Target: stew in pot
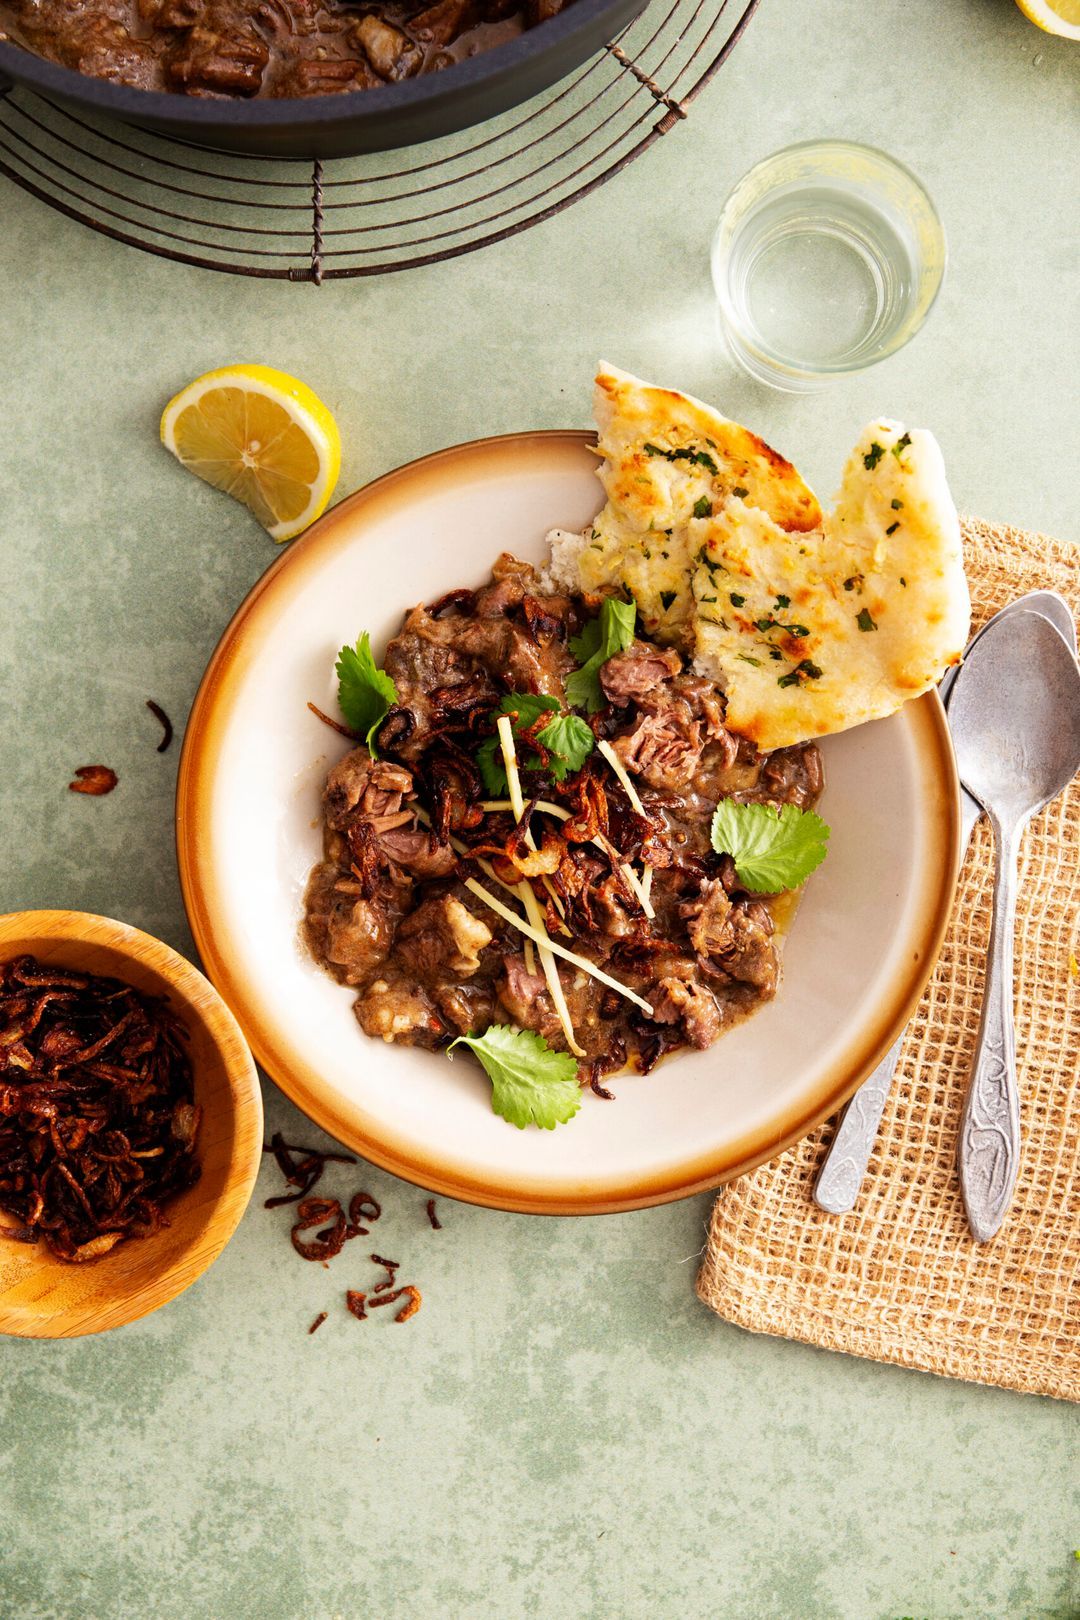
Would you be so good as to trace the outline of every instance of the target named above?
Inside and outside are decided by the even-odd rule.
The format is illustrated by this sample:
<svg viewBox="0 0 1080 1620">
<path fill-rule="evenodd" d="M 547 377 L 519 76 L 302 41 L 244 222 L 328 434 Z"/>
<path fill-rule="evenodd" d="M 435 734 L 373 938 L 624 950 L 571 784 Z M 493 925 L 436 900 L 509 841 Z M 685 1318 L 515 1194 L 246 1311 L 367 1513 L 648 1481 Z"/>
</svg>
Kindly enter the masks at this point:
<svg viewBox="0 0 1080 1620">
<path fill-rule="evenodd" d="M 433 72 L 499 44 L 556 15 L 573 0 L 437 0 L 432 4 L 382 0 L 345 4 L 338 0 L 0 0 L 0 36 L 84 74 L 139 88 L 207 97 L 299 97 L 372 88 Z"/>
</svg>

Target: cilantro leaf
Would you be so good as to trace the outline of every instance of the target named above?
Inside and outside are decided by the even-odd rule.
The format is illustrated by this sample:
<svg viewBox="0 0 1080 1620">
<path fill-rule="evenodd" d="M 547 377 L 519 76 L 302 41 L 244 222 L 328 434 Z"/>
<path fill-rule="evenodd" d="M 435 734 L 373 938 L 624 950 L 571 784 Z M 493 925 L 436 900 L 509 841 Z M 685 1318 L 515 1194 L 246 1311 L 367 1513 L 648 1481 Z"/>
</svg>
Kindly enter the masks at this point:
<svg viewBox="0 0 1080 1620">
<path fill-rule="evenodd" d="M 586 639 L 589 626 L 570 646 L 576 657 L 590 645 L 594 648 L 580 669 L 571 673 L 566 682 L 567 703 L 594 713 L 604 706 L 605 700 L 599 681 L 599 669 L 610 657 L 632 645 L 637 614 L 637 601 L 625 602 L 615 597 L 606 597 L 603 602 L 598 621 L 591 621 L 599 627 Z"/>
<path fill-rule="evenodd" d="M 547 769 L 556 781 L 562 781 L 569 772 L 579 770 L 596 743 L 591 729 L 580 716 L 560 714 L 558 701 L 550 696 L 526 693 L 511 693 L 504 697 L 497 712 L 513 716 L 513 731 L 519 737 L 546 713 L 552 712 L 552 719 L 534 734 L 551 756 Z M 506 795 L 508 787 L 500 740 L 497 735 L 485 739 L 476 751 L 476 759 L 486 789 L 491 797 L 500 798 Z M 519 761 L 526 769 L 541 769 L 541 756 L 533 751 Z"/>
<path fill-rule="evenodd" d="M 711 827 L 711 839 L 714 850 L 731 855 L 740 882 L 749 890 L 759 893 L 774 893 L 798 887 L 825 858 L 830 828 L 815 812 L 785 803 L 778 813 L 767 805 L 758 803 L 742 804 L 724 799 L 716 808 Z"/>
<path fill-rule="evenodd" d="M 521 1130 L 530 1124 L 549 1130 L 572 1119 L 580 1108 L 581 1092 L 577 1080 L 577 1066 L 571 1054 L 552 1050 L 537 1032 L 495 1024 L 479 1036 L 463 1036 L 451 1043 L 448 1052 L 463 1043 L 472 1050 L 492 1080 L 492 1110 Z"/>
<path fill-rule="evenodd" d="M 341 648 L 335 667 L 339 680 L 338 698 L 339 706 L 351 730 L 365 738 L 371 758 L 377 758 L 373 737 L 392 703 L 396 703 L 398 695 L 395 684 L 385 671 L 376 666 L 371 653 L 369 632 L 364 631 L 353 649 L 347 645 Z"/>
<path fill-rule="evenodd" d="M 863 455 L 864 467 L 870 471 L 874 470 L 885 454 L 885 449 L 879 442 L 873 441 L 869 451 Z"/>
<path fill-rule="evenodd" d="M 517 717 L 514 722 L 514 732 L 520 732 L 532 726 L 544 711 L 559 711 L 559 701 L 553 697 L 536 694 L 515 692 L 503 697 L 498 713 Z"/>
<path fill-rule="evenodd" d="M 617 597 L 607 597 L 603 602 L 600 615 L 601 642 L 600 648 L 604 661 L 615 653 L 626 649 L 633 644 L 637 612 L 636 600 L 625 602 Z"/>
<path fill-rule="evenodd" d="M 595 746 L 595 738 L 591 727 L 578 714 L 558 715 L 536 734 L 538 739 L 551 754 L 550 772 L 557 781 L 563 781 L 568 772 L 579 770 Z"/>
<path fill-rule="evenodd" d="M 688 447 L 668 449 L 646 442 L 643 447 L 647 455 L 666 459 L 674 463 L 684 459 L 692 464 L 700 464 L 714 475 L 718 475 L 719 470 L 715 461 L 707 452 Z"/>
<path fill-rule="evenodd" d="M 503 762 L 500 739 L 495 735 L 485 739 L 476 751 L 475 757 L 487 794 L 494 799 L 505 798 L 508 792 L 508 783 Z"/>
<path fill-rule="evenodd" d="M 571 673 L 566 682 L 567 702 L 573 706 L 584 709 L 589 713 L 598 712 L 604 705 L 604 698 L 597 676 L 599 664 L 596 654 L 582 668 Z"/>
<path fill-rule="evenodd" d="M 579 664 L 586 664 L 599 649 L 601 641 L 600 619 L 594 618 L 586 622 L 580 634 L 569 639 L 569 649 Z"/>
<path fill-rule="evenodd" d="M 808 680 L 816 680 L 822 678 L 823 670 L 811 660 L 805 658 L 786 674 L 778 678 L 777 685 L 782 688 L 789 688 L 793 686 L 801 686 Z M 771 656 L 776 657 L 781 657 L 777 649 L 773 649 Z"/>
</svg>

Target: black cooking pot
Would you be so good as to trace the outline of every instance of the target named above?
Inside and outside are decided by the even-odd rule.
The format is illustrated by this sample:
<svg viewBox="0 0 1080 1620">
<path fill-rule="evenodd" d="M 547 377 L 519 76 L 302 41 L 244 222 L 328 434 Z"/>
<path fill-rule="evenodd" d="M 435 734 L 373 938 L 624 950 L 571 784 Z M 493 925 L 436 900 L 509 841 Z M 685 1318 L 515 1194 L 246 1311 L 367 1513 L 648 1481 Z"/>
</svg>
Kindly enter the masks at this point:
<svg viewBox="0 0 1080 1620">
<path fill-rule="evenodd" d="M 619 32 L 643 7 L 645 0 L 576 0 L 565 11 L 514 39 L 440 71 L 376 89 L 297 99 L 201 98 L 139 89 L 80 74 L 9 43 L 0 43 L 0 86 L 6 77 L 72 109 L 105 115 L 205 147 L 278 157 L 343 156 L 410 145 L 464 129 L 530 98 L 573 70 Z"/>
</svg>

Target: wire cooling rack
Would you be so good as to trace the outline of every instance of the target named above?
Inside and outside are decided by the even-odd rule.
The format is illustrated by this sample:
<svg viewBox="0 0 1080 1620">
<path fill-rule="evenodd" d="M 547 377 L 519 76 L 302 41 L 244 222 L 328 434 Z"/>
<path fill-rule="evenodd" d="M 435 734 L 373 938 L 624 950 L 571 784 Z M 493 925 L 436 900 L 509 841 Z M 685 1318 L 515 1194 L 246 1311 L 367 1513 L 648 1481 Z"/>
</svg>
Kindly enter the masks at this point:
<svg viewBox="0 0 1080 1620">
<path fill-rule="evenodd" d="M 611 178 L 688 116 L 689 107 L 735 47 L 759 0 L 654 0 L 636 21 L 574 74 L 527 103 L 469 131 L 416 147 L 352 159 L 316 160 L 262 159 L 212 152 L 120 124 L 78 116 L 19 87 L 0 94 L 0 172 L 50 206 L 112 239 L 188 265 L 247 276 L 314 283 L 413 268 L 451 258 L 512 236 L 561 211 Z"/>
</svg>

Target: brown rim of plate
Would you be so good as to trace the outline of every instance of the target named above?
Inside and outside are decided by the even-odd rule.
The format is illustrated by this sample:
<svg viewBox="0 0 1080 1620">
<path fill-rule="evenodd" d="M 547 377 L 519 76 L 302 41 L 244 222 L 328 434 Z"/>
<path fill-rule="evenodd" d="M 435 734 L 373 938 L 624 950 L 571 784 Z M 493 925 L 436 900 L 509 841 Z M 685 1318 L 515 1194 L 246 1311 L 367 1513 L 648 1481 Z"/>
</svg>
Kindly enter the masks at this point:
<svg viewBox="0 0 1080 1620">
<path fill-rule="evenodd" d="M 207 974 L 235 1014 L 258 1061 L 293 1102 L 322 1129 L 381 1168 L 430 1191 L 471 1203 L 519 1213 L 562 1215 L 615 1213 L 669 1202 L 717 1187 L 781 1153 L 839 1110 L 886 1053 L 916 1009 L 940 951 L 958 875 L 960 851 L 959 786 L 943 707 L 935 690 L 908 705 L 920 756 L 929 760 L 937 791 L 933 815 L 928 815 L 928 854 L 921 873 L 923 931 L 910 967 L 886 1005 L 877 1008 L 814 1097 L 776 1119 L 768 1129 L 747 1133 L 722 1153 L 701 1155 L 656 1175 L 590 1190 L 578 1181 L 500 1184 L 452 1169 L 403 1140 L 392 1140 L 381 1124 L 365 1132 L 362 1109 L 343 1109 L 340 1097 L 296 1051 L 281 1052 L 259 1014 L 259 1003 L 241 968 L 215 935 L 216 887 L 203 832 L 223 721 L 244 662 L 243 649 L 257 612 L 273 603 L 286 581 L 343 543 L 355 543 L 352 519 L 364 508 L 399 504 L 413 498 L 417 484 L 450 482 L 463 465 L 503 456 L 526 459 L 596 447 L 593 432 L 548 430 L 489 437 L 438 451 L 385 474 L 339 502 L 267 569 L 235 612 L 210 659 L 191 710 L 182 747 L 176 795 L 177 856 L 185 909 Z"/>
<path fill-rule="evenodd" d="M 215 1053 L 219 1073 L 213 1089 L 228 1091 L 228 1125 L 216 1111 L 205 1112 L 200 1132 L 201 1160 L 216 1159 L 219 1169 L 178 1196 L 170 1230 L 122 1246 L 88 1265 L 75 1265 L 52 1259 L 41 1249 L 5 1244 L 5 1277 L 0 1283 L 0 1334 L 35 1339 L 72 1338 L 95 1334 L 140 1320 L 184 1292 L 215 1262 L 233 1236 L 251 1200 L 263 1155 L 263 1113 L 261 1088 L 250 1051 L 237 1020 L 203 972 L 162 941 L 120 920 L 85 912 L 45 909 L 0 915 L 0 956 L 7 960 L 17 947 L 52 961 L 139 982 L 153 994 L 167 993 L 189 1030 L 198 1023 Z M 224 1157 L 212 1150 L 224 1141 Z M 131 1261 L 140 1275 L 131 1276 Z"/>
</svg>

